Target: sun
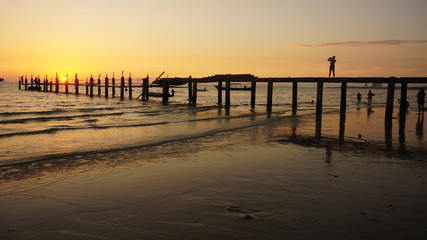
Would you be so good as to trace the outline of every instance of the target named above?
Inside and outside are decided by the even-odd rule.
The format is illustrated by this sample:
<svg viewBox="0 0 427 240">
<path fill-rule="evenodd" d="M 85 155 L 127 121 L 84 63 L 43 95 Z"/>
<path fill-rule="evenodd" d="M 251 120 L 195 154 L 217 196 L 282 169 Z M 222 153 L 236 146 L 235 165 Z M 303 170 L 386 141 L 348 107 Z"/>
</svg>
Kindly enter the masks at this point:
<svg viewBox="0 0 427 240">
<path fill-rule="evenodd" d="M 62 82 L 66 82 L 67 78 L 64 77 L 62 80 L 64 81 Z"/>
</svg>

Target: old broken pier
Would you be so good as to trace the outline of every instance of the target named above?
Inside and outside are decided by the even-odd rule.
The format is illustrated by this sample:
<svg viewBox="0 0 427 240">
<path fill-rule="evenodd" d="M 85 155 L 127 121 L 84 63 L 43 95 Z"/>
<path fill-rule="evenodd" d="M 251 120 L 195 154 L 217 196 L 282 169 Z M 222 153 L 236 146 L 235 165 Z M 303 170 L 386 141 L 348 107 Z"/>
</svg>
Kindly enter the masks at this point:
<svg viewBox="0 0 427 240">
<path fill-rule="evenodd" d="M 298 83 L 317 83 L 317 92 L 316 111 L 317 115 L 321 115 L 322 109 L 324 83 L 341 83 L 341 98 L 340 109 L 341 113 L 345 113 L 346 109 L 347 87 L 347 83 L 357 83 L 388 84 L 385 120 L 390 120 L 392 117 L 396 83 L 401 85 L 401 103 L 405 103 L 406 101 L 408 83 L 427 83 L 427 78 L 421 77 L 398 77 L 380 78 L 376 77 L 334 78 L 315 77 L 279 78 L 259 78 L 249 74 L 235 74 L 217 75 L 208 77 L 198 78 L 160 78 L 161 74 L 150 86 L 148 76 L 144 78 L 141 85 L 132 85 L 132 78 L 130 73 L 126 83 L 123 71 L 119 86 L 116 85 L 114 73 L 110 83 L 107 74 L 102 85 L 101 81 L 101 75 L 98 75 L 97 84 L 92 76 L 86 84 L 86 95 L 93 97 L 94 88 L 97 87 L 99 96 L 101 96 L 101 89 L 104 88 L 104 95 L 106 98 L 110 97 L 109 90 L 111 88 L 111 97 L 116 97 L 116 88 L 120 88 L 120 99 L 125 99 L 125 89 L 128 89 L 128 95 L 129 99 L 133 99 L 132 92 L 132 88 L 141 88 L 141 93 L 137 98 L 141 97 L 142 101 L 149 101 L 149 87 L 162 87 L 162 100 L 163 104 L 167 104 L 170 96 L 169 91 L 170 86 L 183 85 L 188 84 L 188 98 L 189 104 L 193 105 L 197 104 L 197 83 L 218 83 L 218 105 L 222 106 L 223 102 L 223 91 L 225 90 L 225 107 L 229 109 L 231 102 L 231 98 L 230 83 L 251 83 L 250 105 L 255 108 L 255 101 L 257 84 L 262 82 L 267 83 L 267 112 L 272 111 L 273 99 L 273 86 L 277 83 L 292 83 L 292 110 L 295 114 L 298 108 Z M 63 85 L 65 89 L 65 94 L 69 94 L 69 86 L 75 86 L 74 94 L 79 94 L 79 88 L 80 82 L 76 74 L 74 79 L 74 83 L 69 83 L 68 76 L 65 81 L 61 84 L 57 75 L 54 82 L 49 82 L 47 76 L 41 81 L 39 76 L 35 78 L 31 77 L 30 87 L 26 76 L 19 79 L 19 90 L 23 84 L 25 90 L 36 90 L 48 92 L 52 92 L 53 84 L 55 87 L 55 92 L 59 93 L 60 86 Z M 225 89 L 222 87 L 225 81 Z M 402 110 L 405 107 L 401 105 Z"/>
</svg>

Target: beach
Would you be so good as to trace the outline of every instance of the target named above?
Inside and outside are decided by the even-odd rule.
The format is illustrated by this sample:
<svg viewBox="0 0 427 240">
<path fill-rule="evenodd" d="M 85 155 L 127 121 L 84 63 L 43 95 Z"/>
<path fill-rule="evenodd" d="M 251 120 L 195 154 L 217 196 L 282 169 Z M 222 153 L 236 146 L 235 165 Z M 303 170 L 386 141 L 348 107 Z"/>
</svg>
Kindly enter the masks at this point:
<svg viewBox="0 0 427 240">
<path fill-rule="evenodd" d="M 5 239 L 404 239 L 423 239 L 427 233 L 427 169 L 425 161 L 427 141 L 424 135 L 424 121 L 411 108 L 402 125 L 397 117 L 392 120 L 392 128 L 384 128 L 384 108 L 361 105 L 347 109 L 344 137 L 340 135 L 339 110 L 325 110 L 320 120 L 310 111 L 293 116 L 289 111 L 227 118 L 212 121 L 191 123 L 185 131 L 203 129 L 203 133 L 188 135 L 171 141 L 163 140 L 110 151 L 104 150 L 76 152 L 41 158 L 37 161 L 3 166 L 1 170 L 0 199 L 0 238 Z M 214 112 L 222 116 L 233 116 L 232 108 L 229 114 Z M 228 126 L 217 130 L 219 124 Z M 398 116 L 398 107 L 393 114 Z"/>
</svg>

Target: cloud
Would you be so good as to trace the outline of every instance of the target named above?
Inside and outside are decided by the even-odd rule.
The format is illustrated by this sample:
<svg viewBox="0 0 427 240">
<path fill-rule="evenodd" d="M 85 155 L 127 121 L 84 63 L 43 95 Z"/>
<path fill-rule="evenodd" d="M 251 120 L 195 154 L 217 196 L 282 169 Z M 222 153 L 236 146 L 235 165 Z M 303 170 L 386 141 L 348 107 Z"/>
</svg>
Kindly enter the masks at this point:
<svg viewBox="0 0 427 240">
<path fill-rule="evenodd" d="M 309 44 L 299 44 L 296 46 L 301 47 L 361 47 L 382 46 L 398 46 L 406 44 L 426 44 L 427 40 L 382 40 L 380 41 L 356 41 L 340 42 L 326 43 L 313 45 Z"/>
</svg>

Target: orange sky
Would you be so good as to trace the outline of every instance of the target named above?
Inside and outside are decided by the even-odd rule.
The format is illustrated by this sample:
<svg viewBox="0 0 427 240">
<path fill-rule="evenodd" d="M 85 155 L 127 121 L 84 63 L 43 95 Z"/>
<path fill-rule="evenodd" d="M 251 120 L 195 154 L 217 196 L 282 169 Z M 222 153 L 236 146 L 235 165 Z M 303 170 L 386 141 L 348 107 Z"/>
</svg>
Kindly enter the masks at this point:
<svg viewBox="0 0 427 240">
<path fill-rule="evenodd" d="M 123 0 L 119 1 L 73 0 L 5 0 L 0 2 L 0 77 L 15 81 L 21 75 L 29 74 L 54 76 L 56 72 L 61 75 L 78 73 L 81 78 L 99 74 L 129 72 L 137 79 L 149 74 L 152 78 L 164 71 L 171 77 L 192 75 L 196 77 L 227 73 L 250 73 L 260 77 L 327 76 L 328 72 L 327 58 L 333 55 L 337 56 L 336 71 L 337 76 L 427 76 L 427 14 L 427 1 L 419 0 L 404 1 L 396 0 L 357 1 L 329 0 L 322 1 L 310 0 L 291 1 L 281 0 L 180 0 Z"/>
</svg>

